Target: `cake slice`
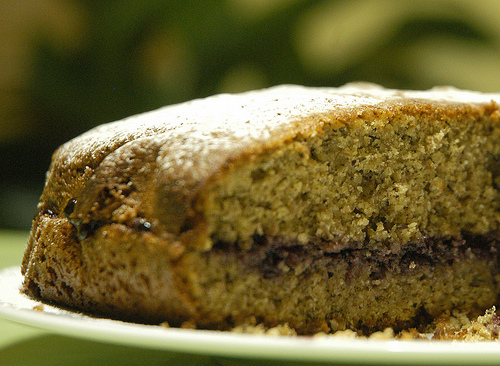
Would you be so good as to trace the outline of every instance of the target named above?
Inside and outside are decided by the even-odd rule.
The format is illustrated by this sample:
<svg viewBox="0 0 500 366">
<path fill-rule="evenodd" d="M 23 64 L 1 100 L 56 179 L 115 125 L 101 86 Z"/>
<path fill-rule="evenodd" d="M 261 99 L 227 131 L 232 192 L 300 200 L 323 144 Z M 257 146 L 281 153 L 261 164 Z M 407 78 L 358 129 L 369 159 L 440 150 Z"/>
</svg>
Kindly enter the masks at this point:
<svg viewBox="0 0 500 366">
<path fill-rule="evenodd" d="M 363 334 L 393 326 L 394 330 L 424 326 L 451 309 L 477 316 L 495 304 L 500 293 L 498 256 L 500 219 L 500 96 L 445 88 L 422 91 L 395 91 L 368 84 L 350 84 L 340 88 L 313 88 L 289 85 L 232 95 L 219 95 L 164 108 L 100 126 L 64 144 L 54 154 L 23 261 L 24 291 L 29 295 L 100 316 L 151 324 L 167 322 L 172 326 L 190 325 L 205 329 L 227 329 L 251 322 L 271 327 L 286 323 L 300 334 L 353 329 Z"/>
</svg>

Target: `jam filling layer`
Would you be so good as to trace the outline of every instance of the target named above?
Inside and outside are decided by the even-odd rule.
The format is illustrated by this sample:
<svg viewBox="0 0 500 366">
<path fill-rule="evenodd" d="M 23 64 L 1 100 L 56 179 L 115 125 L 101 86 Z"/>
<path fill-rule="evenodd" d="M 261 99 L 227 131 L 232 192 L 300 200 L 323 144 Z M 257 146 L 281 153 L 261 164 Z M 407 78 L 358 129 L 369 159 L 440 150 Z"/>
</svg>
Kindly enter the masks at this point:
<svg viewBox="0 0 500 366">
<path fill-rule="evenodd" d="M 500 237 L 496 232 L 485 235 L 464 234 L 460 237 L 426 237 L 419 241 L 407 243 L 403 246 L 397 246 L 398 250 L 389 249 L 375 250 L 362 249 L 361 243 L 354 243 L 350 247 L 356 249 L 345 249 L 338 251 L 332 251 L 324 248 L 331 248 L 336 246 L 319 240 L 303 243 L 293 240 L 268 236 L 254 236 L 254 244 L 250 250 L 243 250 L 233 243 L 217 242 L 211 250 L 223 256 L 240 258 L 246 270 L 259 270 L 265 278 L 272 278 L 296 269 L 300 266 L 301 270 L 312 269 L 318 266 L 327 269 L 340 261 L 347 262 L 349 270 L 346 274 L 346 280 L 352 280 L 348 274 L 356 272 L 356 267 L 369 265 L 371 269 L 370 278 L 375 279 L 383 278 L 386 272 L 397 268 L 399 272 L 412 269 L 418 266 L 436 267 L 442 265 L 451 265 L 453 261 L 473 257 L 497 262 L 495 268 L 500 268 L 498 252 L 500 248 Z"/>
</svg>

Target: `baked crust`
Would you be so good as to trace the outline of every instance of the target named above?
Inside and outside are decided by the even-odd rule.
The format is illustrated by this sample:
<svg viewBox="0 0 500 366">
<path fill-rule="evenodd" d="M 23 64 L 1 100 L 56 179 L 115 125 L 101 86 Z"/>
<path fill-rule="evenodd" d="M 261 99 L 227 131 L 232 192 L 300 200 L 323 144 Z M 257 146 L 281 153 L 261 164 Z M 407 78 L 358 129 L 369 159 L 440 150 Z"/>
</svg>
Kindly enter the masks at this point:
<svg viewBox="0 0 500 366">
<path fill-rule="evenodd" d="M 168 107 L 97 127 L 60 147 L 54 154 L 23 261 L 24 289 L 30 295 L 113 318 L 150 323 L 168 322 L 176 327 L 188 321 L 202 327 L 223 329 L 242 323 L 253 315 L 268 325 L 289 322 L 302 333 L 349 328 L 360 329 L 378 329 L 390 325 L 401 327 L 413 325 L 422 312 L 423 298 L 414 310 L 404 309 L 383 321 L 384 314 L 368 313 L 365 320 L 360 314 L 346 317 L 334 308 L 322 317 L 308 308 L 315 307 L 310 297 L 322 292 L 313 292 L 294 300 L 298 310 L 282 298 L 268 299 L 274 285 L 296 288 L 285 283 L 300 280 L 300 274 L 288 274 L 266 282 L 258 265 L 245 267 L 247 253 L 255 249 L 255 242 L 243 244 L 233 257 L 225 239 L 214 234 L 219 219 L 208 214 L 214 203 L 215 187 L 237 175 L 241 168 L 284 151 L 311 156 L 310 148 L 296 142 L 312 140 L 328 131 L 357 126 L 364 121 L 385 121 L 404 120 L 409 116 L 417 120 L 442 121 L 460 120 L 462 124 L 489 121 L 491 139 L 498 137 L 500 126 L 499 96 L 439 87 L 429 91 L 400 91 L 384 89 L 370 84 L 350 84 L 341 88 L 309 88 L 289 85 L 235 95 L 221 95 Z M 485 285 L 467 301 L 458 300 L 448 304 L 472 311 L 474 307 L 490 307 L 498 294 L 495 290 L 497 270 L 496 257 L 482 258 L 496 249 L 496 235 L 499 225 L 497 207 L 492 204 L 490 217 L 483 229 L 452 227 L 438 241 L 468 232 L 489 237 L 475 254 L 456 254 L 461 260 L 437 258 L 402 287 L 423 276 L 433 276 L 440 271 L 451 277 L 453 267 L 465 269 L 466 265 L 487 268 L 481 280 Z M 380 254 L 376 239 L 364 240 L 334 237 L 315 241 L 293 235 L 283 247 L 309 244 L 307 251 L 338 253 L 347 250 L 367 248 Z M 406 242 L 391 241 L 391 255 L 398 255 L 395 272 L 402 271 L 405 248 L 423 248 L 427 232 L 414 233 Z M 267 228 L 250 234 L 266 237 L 267 249 L 275 250 L 282 234 Z M 247 300 L 261 299 L 261 305 L 241 304 L 246 290 L 254 292 Z M 438 306 L 426 308 L 426 316 L 434 317 L 447 308 Z M 317 273 L 310 273 L 308 279 L 315 283 L 328 274 L 319 268 Z M 225 305 L 215 306 L 216 298 L 227 292 L 236 294 L 224 297 Z M 352 268 L 336 271 L 334 277 L 347 278 Z M 305 266 L 308 260 L 305 255 L 298 261 Z M 249 288 L 232 286 L 238 281 Z M 492 182 L 491 195 L 498 194 Z M 260 260 L 269 257 L 267 252 L 261 254 Z M 296 302 L 307 303 L 303 310 Z M 497 167 L 487 180 L 493 180 Z"/>
</svg>

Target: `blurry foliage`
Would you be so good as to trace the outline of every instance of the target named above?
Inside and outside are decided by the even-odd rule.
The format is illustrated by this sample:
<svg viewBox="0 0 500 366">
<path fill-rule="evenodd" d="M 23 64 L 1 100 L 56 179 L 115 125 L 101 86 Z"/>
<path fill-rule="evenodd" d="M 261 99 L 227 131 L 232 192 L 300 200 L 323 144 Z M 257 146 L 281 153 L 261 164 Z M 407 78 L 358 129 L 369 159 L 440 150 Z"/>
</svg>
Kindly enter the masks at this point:
<svg viewBox="0 0 500 366">
<path fill-rule="evenodd" d="M 0 226 L 27 228 L 43 185 L 44 175 L 54 149 L 64 142 L 96 125 L 169 104 L 221 92 L 233 92 L 285 83 L 338 86 L 354 80 L 372 81 L 393 88 L 429 88 L 436 84 L 454 84 L 458 87 L 489 90 L 500 87 L 500 41 L 499 2 L 372 0 L 359 1 L 279 0 L 130 1 L 96 0 L 52 1 L 52 3 L 77 4 L 76 11 L 79 25 L 70 38 L 55 39 L 53 34 L 33 31 L 29 43 L 31 47 L 28 80 L 22 87 L 23 112 L 15 117 L 6 113 L 0 115 L 5 132 L 16 122 L 20 127 L 15 133 L 3 136 L 0 129 L 1 175 L 3 190 L 0 200 Z M 5 106 L 14 88 L 1 88 L 0 102 Z M 451 61 L 455 63 L 451 71 L 448 65 Z"/>
</svg>

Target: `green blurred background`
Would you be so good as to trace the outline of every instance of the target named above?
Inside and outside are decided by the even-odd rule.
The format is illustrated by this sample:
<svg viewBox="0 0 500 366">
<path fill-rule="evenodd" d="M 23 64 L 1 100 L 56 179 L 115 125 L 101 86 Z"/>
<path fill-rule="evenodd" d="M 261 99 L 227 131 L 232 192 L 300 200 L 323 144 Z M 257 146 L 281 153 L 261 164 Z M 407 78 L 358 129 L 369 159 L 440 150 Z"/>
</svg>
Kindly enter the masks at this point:
<svg viewBox="0 0 500 366">
<path fill-rule="evenodd" d="M 118 1 L 108 0 L 0 0 L 0 228 L 26 229 L 30 227 L 52 153 L 60 144 L 94 126 L 158 107 L 220 92 L 235 92 L 285 83 L 338 86 L 350 81 L 363 80 L 378 83 L 390 88 L 423 89 L 442 84 L 483 91 L 500 92 L 500 0 L 450 0 L 406 1 L 391 0 L 327 1 L 299 0 L 243 0 L 165 1 L 143 0 Z"/>
</svg>

